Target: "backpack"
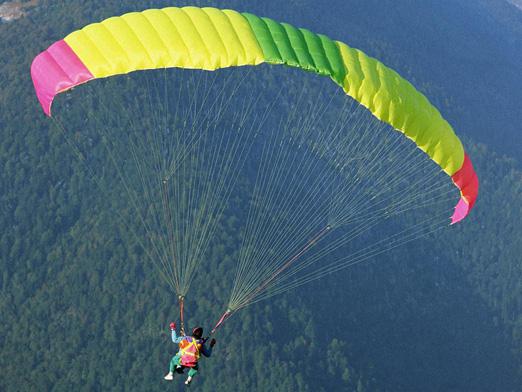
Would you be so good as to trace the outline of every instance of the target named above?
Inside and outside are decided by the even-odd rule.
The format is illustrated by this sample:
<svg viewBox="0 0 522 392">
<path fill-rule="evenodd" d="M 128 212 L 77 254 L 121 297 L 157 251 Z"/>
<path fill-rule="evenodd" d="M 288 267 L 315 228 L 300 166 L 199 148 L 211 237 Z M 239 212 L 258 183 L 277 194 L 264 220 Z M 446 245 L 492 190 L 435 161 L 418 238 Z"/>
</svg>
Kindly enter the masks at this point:
<svg viewBox="0 0 522 392">
<path fill-rule="evenodd" d="M 195 367 L 200 357 L 200 352 L 202 345 L 200 341 L 190 336 L 186 336 L 179 344 L 180 352 L 181 365 L 187 367 Z"/>
</svg>

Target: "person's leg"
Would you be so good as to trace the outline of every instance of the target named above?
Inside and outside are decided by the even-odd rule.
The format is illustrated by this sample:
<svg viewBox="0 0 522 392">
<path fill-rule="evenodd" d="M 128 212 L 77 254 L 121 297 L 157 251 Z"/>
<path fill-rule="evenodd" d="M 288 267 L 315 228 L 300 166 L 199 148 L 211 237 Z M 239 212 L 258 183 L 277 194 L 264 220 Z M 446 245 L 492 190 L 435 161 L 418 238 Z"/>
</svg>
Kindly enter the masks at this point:
<svg viewBox="0 0 522 392">
<path fill-rule="evenodd" d="M 174 355 L 176 356 L 173 356 L 170 362 L 169 367 L 169 372 L 173 372 L 175 370 L 176 366 L 180 364 L 180 356 L 178 355 Z"/>
<path fill-rule="evenodd" d="M 194 376 L 197 374 L 198 370 L 198 365 L 194 366 L 196 367 L 190 368 L 187 379 L 185 383 L 186 385 L 190 384 Z"/>
<path fill-rule="evenodd" d="M 180 362 L 180 358 L 179 355 L 174 355 L 176 356 L 173 356 L 169 364 L 169 373 L 163 378 L 166 380 L 172 380 L 173 378 L 174 371 L 176 367 L 179 363 Z"/>
</svg>

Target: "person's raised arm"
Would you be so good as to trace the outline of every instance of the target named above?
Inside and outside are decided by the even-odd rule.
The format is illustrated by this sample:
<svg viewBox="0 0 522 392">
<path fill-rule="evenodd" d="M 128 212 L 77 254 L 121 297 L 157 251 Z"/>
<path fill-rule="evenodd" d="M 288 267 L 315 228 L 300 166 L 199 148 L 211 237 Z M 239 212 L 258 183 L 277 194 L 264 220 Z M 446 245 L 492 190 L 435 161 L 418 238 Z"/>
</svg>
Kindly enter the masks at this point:
<svg viewBox="0 0 522 392">
<path fill-rule="evenodd" d="M 175 322 L 171 322 L 170 324 L 171 334 L 171 338 L 173 343 L 180 343 L 183 338 L 184 337 L 180 336 L 178 338 L 176 331 L 176 324 Z"/>
</svg>

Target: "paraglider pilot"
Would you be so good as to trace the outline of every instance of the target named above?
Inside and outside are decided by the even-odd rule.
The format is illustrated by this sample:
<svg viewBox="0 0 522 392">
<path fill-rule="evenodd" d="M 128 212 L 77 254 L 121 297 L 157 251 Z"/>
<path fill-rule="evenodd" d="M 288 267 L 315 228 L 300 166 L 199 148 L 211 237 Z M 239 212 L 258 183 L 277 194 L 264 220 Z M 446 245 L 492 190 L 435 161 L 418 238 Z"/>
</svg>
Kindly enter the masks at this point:
<svg viewBox="0 0 522 392">
<path fill-rule="evenodd" d="M 199 327 L 194 328 L 191 336 L 177 336 L 176 329 L 176 325 L 173 321 L 170 325 L 172 342 L 179 345 L 179 351 L 171 360 L 169 366 L 169 373 L 163 378 L 166 380 L 173 381 L 174 372 L 182 374 L 185 368 L 189 368 L 188 377 L 184 384 L 189 385 L 195 375 L 198 371 L 198 362 L 201 356 L 210 357 L 212 353 L 212 349 L 216 343 L 216 339 L 212 339 L 208 348 L 205 346 L 206 340 L 202 338 L 203 334 L 203 329 Z"/>
</svg>

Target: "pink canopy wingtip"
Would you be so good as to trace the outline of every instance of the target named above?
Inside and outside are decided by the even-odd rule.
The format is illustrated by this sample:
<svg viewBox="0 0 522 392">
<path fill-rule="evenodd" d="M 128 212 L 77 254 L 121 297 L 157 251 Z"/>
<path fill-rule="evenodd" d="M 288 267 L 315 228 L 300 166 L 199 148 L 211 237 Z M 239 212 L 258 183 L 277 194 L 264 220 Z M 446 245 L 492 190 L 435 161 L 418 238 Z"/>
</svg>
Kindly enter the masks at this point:
<svg viewBox="0 0 522 392">
<path fill-rule="evenodd" d="M 470 210 L 470 208 L 468 204 L 465 200 L 465 199 L 461 197 L 461 198 L 456 206 L 453 214 L 451 218 L 451 225 L 452 225 L 459 222 L 465 218 L 468 214 Z"/>
<path fill-rule="evenodd" d="M 94 78 L 92 74 L 85 66 L 74 52 L 64 40 L 60 40 L 53 44 L 46 50 L 37 55 L 33 61 L 31 67 L 31 75 L 36 94 L 44 112 L 47 116 L 51 116 L 51 106 L 54 98 L 57 94 Z"/>
</svg>

